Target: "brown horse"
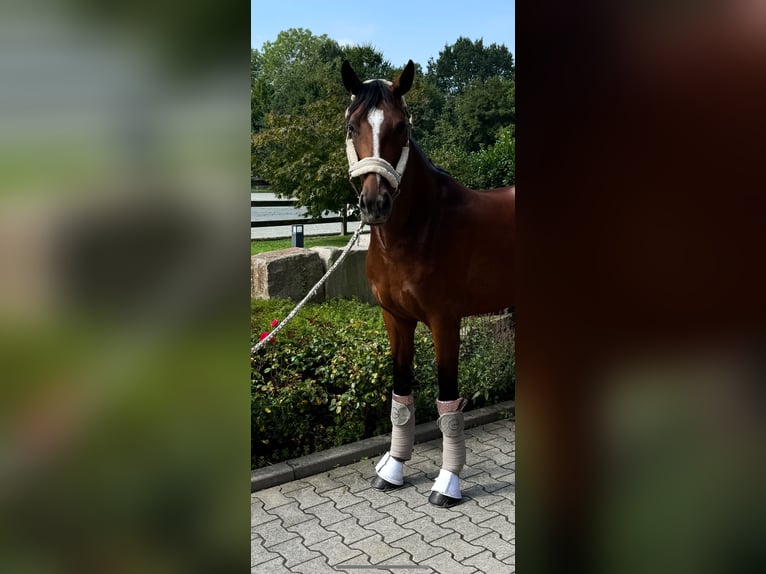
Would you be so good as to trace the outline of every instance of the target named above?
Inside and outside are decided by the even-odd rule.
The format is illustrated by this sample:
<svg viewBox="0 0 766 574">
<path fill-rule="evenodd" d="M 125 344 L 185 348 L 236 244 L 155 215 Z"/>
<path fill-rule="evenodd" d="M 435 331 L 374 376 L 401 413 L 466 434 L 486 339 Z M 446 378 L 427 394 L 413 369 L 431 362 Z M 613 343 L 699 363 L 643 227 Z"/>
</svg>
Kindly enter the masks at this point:
<svg viewBox="0 0 766 574">
<path fill-rule="evenodd" d="M 433 165 L 411 137 L 411 120 L 403 97 L 411 87 L 415 74 L 412 60 L 392 83 L 384 80 L 361 82 L 348 62 L 342 64 L 342 79 L 353 100 L 346 112 L 348 131 L 346 144 L 351 178 L 361 177 L 359 204 L 362 220 L 371 226 L 370 244 L 366 260 L 366 272 L 373 292 L 381 307 L 393 357 L 392 446 L 376 467 L 375 489 L 388 490 L 403 486 L 403 462 L 410 459 L 414 440 L 413 375 L 414 333 L 417 322 L 423 322 L 432 331 L 438 368 L 438 398 L 439 426 L 443 434 L 443 464 L 429 499 L 436 506 L 449 507 L 461 500 L 458 476 L 465 462 L 465 443 L 462 412 L 467 401 L 459 396 L 458 382 L 459 329 L 462 317 L 502 310 L 513 305 L 515 187 L 472 191 Z"/>
</svg>

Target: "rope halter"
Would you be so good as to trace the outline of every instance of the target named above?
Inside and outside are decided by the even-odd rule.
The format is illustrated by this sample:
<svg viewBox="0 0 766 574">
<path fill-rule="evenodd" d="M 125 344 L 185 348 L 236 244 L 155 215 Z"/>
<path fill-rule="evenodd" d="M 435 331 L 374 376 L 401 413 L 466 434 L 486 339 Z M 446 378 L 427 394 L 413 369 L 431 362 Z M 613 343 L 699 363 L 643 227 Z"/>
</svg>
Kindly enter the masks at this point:
<svg viewBox="0 0 766 574">
<path fill-rule="evenodd" d="M 374 173 L 384 177 L 392 188 L 394 197 L 398 194 L 400 182 L 405 170 L 409 154 L 409 139 L 412 122 L 412 118 L 408 113 L 407 106 L 402 96 L 402 103 L 405 114 L 408 118 L 408 128 L 407 141 L 403 148 L 395 168 L 388 161 L 379 157 L 367 157 L 359 160 L 350 132 L 346 137 L 346 153 L 349 165 L 349 179 L 354 186 L 353 179 L 367 174 Z M 391 82 L 384 80 L 379 80 L 390 86 Z M 351 95 L 351 99 L 353 103 L 355 96 Z M 369 80 L 364 83 L 372 82 L 377 80 Z M 348 118 L 348 109 L 346 114 Z"/>
</svg>

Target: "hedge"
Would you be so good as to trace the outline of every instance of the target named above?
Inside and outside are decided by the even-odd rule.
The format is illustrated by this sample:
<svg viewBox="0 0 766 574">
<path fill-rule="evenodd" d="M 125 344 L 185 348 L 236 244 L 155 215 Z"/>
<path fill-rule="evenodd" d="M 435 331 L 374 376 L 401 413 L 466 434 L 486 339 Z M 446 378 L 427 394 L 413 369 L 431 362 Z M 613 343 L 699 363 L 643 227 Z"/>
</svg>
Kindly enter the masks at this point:
<svg viewBox="0 0 766 574">
<path fill-rule="evenodd" d="M 392 386 L 391 355 L 380 309 L 357 301 L 336 299 L 326 303 L 306 306 L 271 342 L 251 357 L 251 462 L 253 467 L 259 467 L 373 436 L 390 432 L 390 397 Z M 461 394 L 470 399 L 468 410 L 513 398 L 515 381 L 514 332 L 508 321 L 485 317 L 463 320 L 459 375 Z M 427 328 L 419 324 L 416 331 L 414 371 L 417 422 L 425 422 L 437 418 L 435 405 L 438 389 L 432 338 Z M 289 300 L 252 300 L 251 327 L 253 344 L 295 305 Z"/>
</svg>

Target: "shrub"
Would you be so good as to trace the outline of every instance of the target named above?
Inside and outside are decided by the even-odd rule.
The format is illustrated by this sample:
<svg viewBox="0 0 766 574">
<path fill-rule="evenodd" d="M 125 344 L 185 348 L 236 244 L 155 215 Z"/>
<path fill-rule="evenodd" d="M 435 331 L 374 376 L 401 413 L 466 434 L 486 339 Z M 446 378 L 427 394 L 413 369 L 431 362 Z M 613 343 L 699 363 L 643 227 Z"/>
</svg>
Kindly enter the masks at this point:
<svg viewBox="0 0 766 574">
<path fill-rule="evenodd" d="M 380 434 L 390 432 L 389 403 L 393 381 L 390 349 L 379 308 L 355 301 L 338 299 L 319 305 L 308 305 L 269 343 L 251 358 L 251 463 L 257 467 Z M 512 329 L 498 330 L 496 318 L 478 318 L 465 322 L 460 367 L 461 392 L 471 401 L 470 409 L 513 397 L 514 372 Z M 429 330 L 420 324 L 416 332 L 415 376 L 417 421 L 422 422 L 436 419 L 437 378 L 432 339 Z M 274 320 L 281 320 L 293 307 L 293 302 L 282 300 L 253 300 L 251 318 L 252 342 L 257 342 L 261 334 L 270 330 Z"/>
</svg>

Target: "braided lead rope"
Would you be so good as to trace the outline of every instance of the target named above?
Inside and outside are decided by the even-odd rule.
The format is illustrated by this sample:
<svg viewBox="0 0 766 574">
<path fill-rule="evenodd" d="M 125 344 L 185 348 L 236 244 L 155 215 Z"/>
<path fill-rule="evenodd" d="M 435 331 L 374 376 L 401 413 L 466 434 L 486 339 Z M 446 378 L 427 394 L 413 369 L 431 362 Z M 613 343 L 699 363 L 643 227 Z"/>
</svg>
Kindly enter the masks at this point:
<svg viewBox="0 0 766 574">
<path fill-rule="evenodd" d="M 285 319 L 276 326 L 266 337 L 251 348 L 251 355 L 254 354 L 268 342 L 271 340 L 289 323 L 299 311 L 316 293 L 334 271 L 342 262 L 350 250 L 356 242 L 365 224 L 362 222 L 353 235 L 337 260 L 330 267 L 324 275 L 308 293 L 285 318 Z"/>
</svg>

